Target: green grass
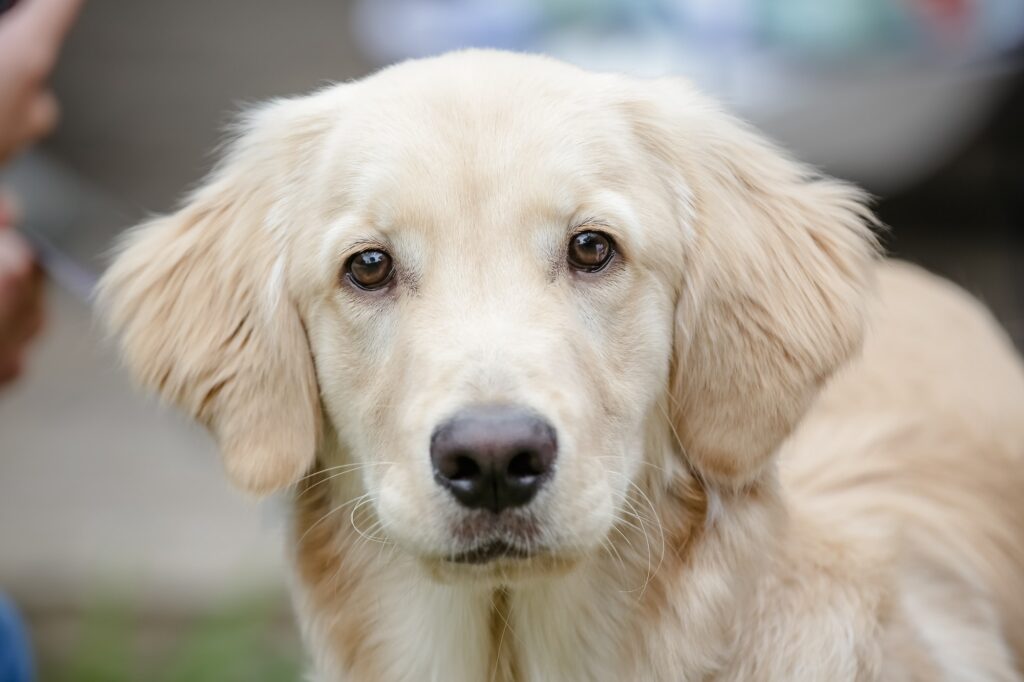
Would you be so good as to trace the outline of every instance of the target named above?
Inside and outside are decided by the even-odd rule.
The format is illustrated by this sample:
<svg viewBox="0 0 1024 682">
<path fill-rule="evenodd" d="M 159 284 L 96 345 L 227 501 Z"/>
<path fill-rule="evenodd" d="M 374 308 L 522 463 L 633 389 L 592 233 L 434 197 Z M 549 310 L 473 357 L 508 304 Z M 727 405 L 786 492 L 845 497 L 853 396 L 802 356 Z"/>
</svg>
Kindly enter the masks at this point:
<svg viewBox="0 0 1024 682">
<path fill-rule="evenodd" d="M 294 635 L 284 627 L 277 603 L 262 599 L 245 599 L 173 628 L 159 637 L 146 636 L 143 620 L 126 605 L 116 601 L 106 601 L 84 614 L 74 646 L 67 657 L 58 661 L 44 662 L 42 679 L 48 682 L 294 682 L 301 679 L 301 658 Z"/>
</svg>

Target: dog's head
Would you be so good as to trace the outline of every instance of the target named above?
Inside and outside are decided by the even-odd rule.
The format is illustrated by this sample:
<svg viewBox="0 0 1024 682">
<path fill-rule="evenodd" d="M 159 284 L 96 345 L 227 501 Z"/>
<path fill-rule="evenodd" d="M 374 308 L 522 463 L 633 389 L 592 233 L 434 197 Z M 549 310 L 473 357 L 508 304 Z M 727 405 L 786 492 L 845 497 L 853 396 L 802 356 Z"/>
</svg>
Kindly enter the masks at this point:
<svg viewBox="0 0 1024 682">
<path fill-rule="evenodd" d="M 272 102 L 248 115 L 226 160 L 180 211 L 134 230 L 103 283 L 101 297 L 130 366 L 143 382 L 208 425 L 220 443 L 230 476 L 243 488 L 262 493 L 293 485 L 319 461 L 347 498 L 372 510 L 381 534 L 426 561 L 455 566 L 511 564 L 522 556 L 570 558 L 598 548 L 622 513 L 642 469 L 683 467 L 711 486 L 737 489 L 758 479 L 823 382 L 858 346 L 874 247 L 860 193 L 797 165 L 678 80 L 643 81 L 584 72 L 544 58 L 469 51 L 393 67 L 360 82 L 333 87 L 304 98 Z M 669 462 L 657 443 L 672 437 Z"/>
</svg>

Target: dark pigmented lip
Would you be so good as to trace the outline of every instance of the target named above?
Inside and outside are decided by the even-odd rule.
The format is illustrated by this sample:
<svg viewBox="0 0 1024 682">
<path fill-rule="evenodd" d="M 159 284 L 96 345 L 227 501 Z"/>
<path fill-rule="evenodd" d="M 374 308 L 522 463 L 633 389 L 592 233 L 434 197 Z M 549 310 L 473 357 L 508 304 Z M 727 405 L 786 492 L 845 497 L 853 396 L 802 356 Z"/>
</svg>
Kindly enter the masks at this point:
<svg viewBox="0 0 1024 682">
<path fill-rule="evenodd" d="M 531 556 L 527 551 L 514 545 L 499 540 L 483 544 L 449 558 L 451 563 L 474 564 L 483 564 L 502 558 L 524 559 Z"/>
</svg>

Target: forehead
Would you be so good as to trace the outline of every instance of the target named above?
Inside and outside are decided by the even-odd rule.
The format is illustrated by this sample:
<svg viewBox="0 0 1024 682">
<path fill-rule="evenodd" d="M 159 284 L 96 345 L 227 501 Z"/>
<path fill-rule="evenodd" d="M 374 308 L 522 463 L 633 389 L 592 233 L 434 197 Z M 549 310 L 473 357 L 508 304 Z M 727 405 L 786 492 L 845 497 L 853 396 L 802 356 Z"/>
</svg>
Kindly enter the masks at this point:
<svg viewBox="0 0 1024 682">
<path fill-rule="evenodd" d="M 359 84 L 350 95 L 351 106 L 328 139 L 328 203 L 344 210 L 356 209 L 374 217 L 378 223 L 422 224 L 459 218 L 479 221 L 489 216 L 528 218 L 519 212 L 565 216 L 577 209 L 576 203 L 600 194 L 624 192 L 636 155 L 628 127 L 616 109 L 579 85 L 547 80 L 542 87 L 522 74 L 499 74 L 488 80 L 486 74 L 457 72 L 444 79 L 421 77 L 415 72 L 391 74 L 379 83 L 373 79 Z"/>
</svg>

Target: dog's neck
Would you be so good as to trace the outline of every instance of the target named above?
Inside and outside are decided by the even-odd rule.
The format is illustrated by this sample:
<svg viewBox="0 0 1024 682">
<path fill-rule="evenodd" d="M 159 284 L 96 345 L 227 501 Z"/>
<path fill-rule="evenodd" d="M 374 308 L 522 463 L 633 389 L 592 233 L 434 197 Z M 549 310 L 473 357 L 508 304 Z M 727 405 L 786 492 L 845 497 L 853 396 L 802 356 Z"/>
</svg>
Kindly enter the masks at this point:
<svg viewBox="0 0 1024 682">
<path fill-rule="evenodd" d="M 655 476 L 639 491 L 647 495 L 658 526 L 625 521 L 612 533 L 610 548 L 588 559 L 566 574 L 503 586 L 440 583 L 430 578 L 418 560 L 362 531 L 347 506 L 344 514 L 330 512 L 346 502 L 332 495 L 329 485 L 318 485 L 315 477 L 296 493 L 294 527 L 294 589 L 296 604 L 319 682 L 425 680 L 518 682 L 532 680 L 706 679 L 728 656 L 733 645 L 733 618 L 748 597 L 749 575 L 762 565 L 781 515 L 773 485 L 735 495 L 709 492 L 682 470 L 669 478 Z M 664 633 L 701 633 L 690 640 L 665 641 Z"/>
</svg>

